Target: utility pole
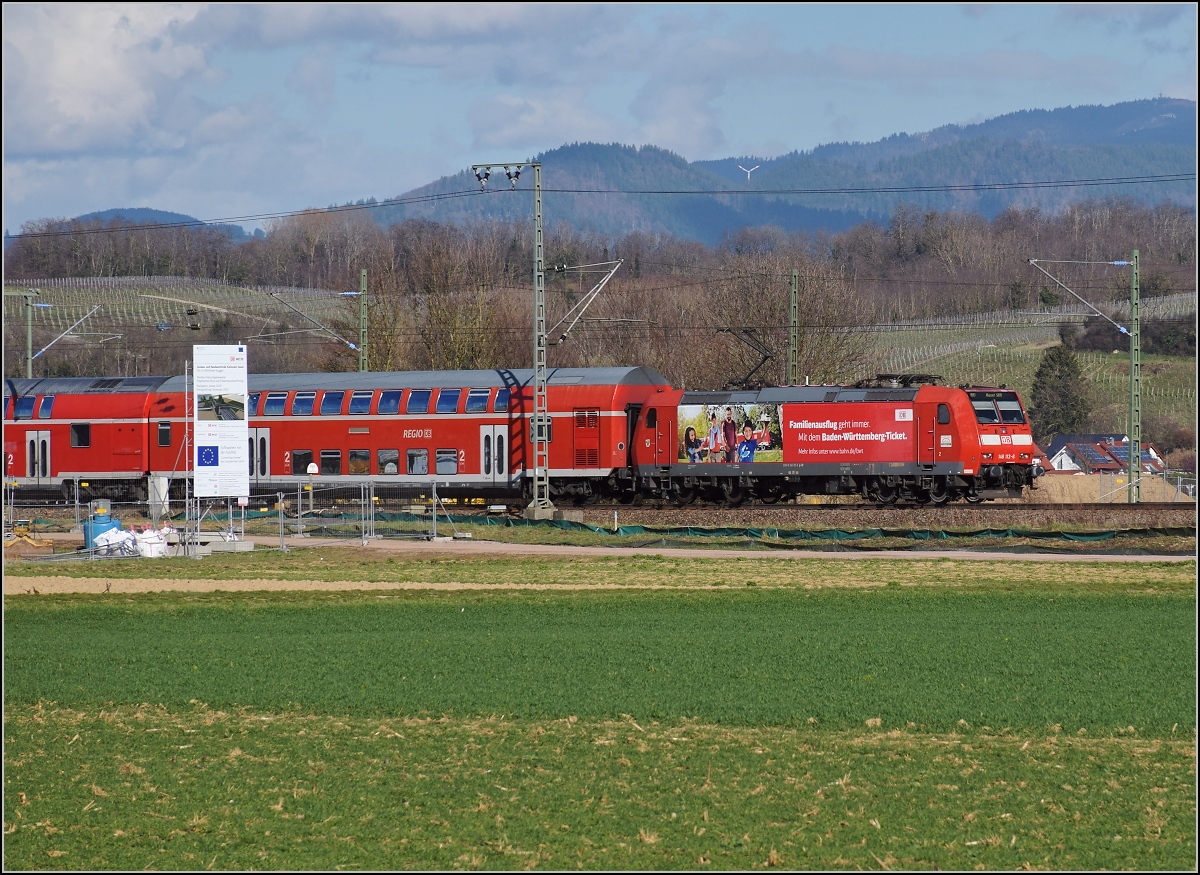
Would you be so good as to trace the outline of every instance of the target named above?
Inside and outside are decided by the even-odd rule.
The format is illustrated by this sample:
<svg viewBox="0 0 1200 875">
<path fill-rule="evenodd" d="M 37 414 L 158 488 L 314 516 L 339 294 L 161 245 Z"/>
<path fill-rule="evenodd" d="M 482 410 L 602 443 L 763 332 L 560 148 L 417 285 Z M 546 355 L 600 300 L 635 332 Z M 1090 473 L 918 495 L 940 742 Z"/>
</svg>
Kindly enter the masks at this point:
<svg viewBox="0 0 1200 875">
<path fill-rule="evenodd" d="M 798 270 L 794 268 L 791 274 L 789 304 L 789 331 L 787 384 L 793 386 L 798 385 L 799 379 L 798 346 L 799 341 L 798 310 Z"/>
<path fill-rule="evenodd" d="M 1130 261 L 1116 260 L 1108 262 L 1028 259 L 1028 263 L 1036 268 L 1095 313 L 1114 325 L 1120 333 L 1130 337 L 1130 395 L 1128 485 L 1128 503 L 1140 502 L 1141 434 L 1141 375 L 1139 257 L 1138 250 L 1133 250 Z M 1130 303 L 1131 328 L 1127 329 L 1102 312 L 1039 265 L 1039 261 L 1050 263 L 1111 265 L 1120 267 L 1131 266 Z"/>
<path fill-rule="evenodd" d="M 1139 252 L 1135 249 L 1131 254 L 1130 305 L 1130 394 L 1128 492 L 1128 504 L 1140 503 L 1141 452 L 1142 433 L 1141 422 L 1141 378 Z"/>
<path fill-rule="evenodd" d="M 556 508 L 550 500 L 549 477 L 549 458 L 550 422 L 547 398 L 547 332 L 545 294 L 541 167 L 539 162 L 511 162 L 504 163 L 472 165 L 472 170 L 485 190 L 492 166 L 502 166 L 513 190 L 523 168 L 531 168 L 533 172 L 534 214 L 534 335 L 533 342 L 534 364 L 534 413 L 531 426 L 534 457 L 533 498 L 526 510 L 526 517 L 533 519 L 552 519 Z"/>
<path fill-rule="evenodd" d="M 368 370 L 368 328 L 367 305 L 367 270 L 363 268 L 360 272 L 359 310 L 359 371 L 364 372 Z"/>
<path fill-rule="evenodd" d="M 26 352 L 27 378 L 32 379 L 33 375 L 32 324 L 32 320 L 34 304 L 32 300 L 40 294 L 38 289 L 27 289 L 22 291 L 4 291 L 4 296 L 21 297 L 25 299 L 24 303 L 26 319 Z"/>
</svg>

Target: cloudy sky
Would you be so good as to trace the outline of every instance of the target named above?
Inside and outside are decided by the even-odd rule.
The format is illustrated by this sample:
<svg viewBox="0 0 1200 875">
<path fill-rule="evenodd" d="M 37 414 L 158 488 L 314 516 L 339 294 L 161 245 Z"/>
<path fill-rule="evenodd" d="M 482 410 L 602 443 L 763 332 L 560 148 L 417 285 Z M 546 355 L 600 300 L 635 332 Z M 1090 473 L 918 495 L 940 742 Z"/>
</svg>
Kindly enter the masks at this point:
<svg viewBox="0 0 1200 875">
<path fill-rule="evenodd" d="M 658 145 L 692 160 L 736 156 L 773 156 L 834 141 L 873 141 L 886 135 L 978 121 L 1016 110 L 1117 102 L 1163 96 L 1196 99 L 1197 15 L 1194 5 L 533 5 L 405 4 L 401 5 L 5 4 L 3 8 L 3 224 L 14 233 L 29 219 L 72 216 L 112 207 L 148 206 L 211 219 L 269 213 L 398 194 L 478 162 L 522 158 L 577 140 Z"/>
</svg>

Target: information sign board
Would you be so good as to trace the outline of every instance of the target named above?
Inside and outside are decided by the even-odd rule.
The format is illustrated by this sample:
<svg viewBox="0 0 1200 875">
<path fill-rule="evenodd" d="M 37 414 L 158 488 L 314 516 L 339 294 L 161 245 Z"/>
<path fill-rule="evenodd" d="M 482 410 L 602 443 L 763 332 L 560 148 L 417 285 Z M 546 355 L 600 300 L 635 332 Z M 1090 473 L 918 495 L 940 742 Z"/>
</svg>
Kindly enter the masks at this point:
<svg viewBox="0 0 1200 875">
<path fill-rule="evenodd" d="M 194 370 L 193 403 L 194 426 L 193 461 L 195 493 L 197 497 L 228 497 L 249 495 L 249 437 L 246 410 L 248 381 L 246 347 L 242 345 L 193 345 Z"/>
</svg>

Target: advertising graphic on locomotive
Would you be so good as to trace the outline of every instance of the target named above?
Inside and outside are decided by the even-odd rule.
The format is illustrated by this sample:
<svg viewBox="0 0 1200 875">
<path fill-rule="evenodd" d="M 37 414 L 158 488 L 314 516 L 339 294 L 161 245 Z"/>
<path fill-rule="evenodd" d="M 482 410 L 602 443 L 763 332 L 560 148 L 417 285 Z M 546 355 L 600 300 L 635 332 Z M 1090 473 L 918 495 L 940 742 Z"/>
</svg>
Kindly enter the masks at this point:
<svg viewBox="0 0 1200 875">
<path fill-rule="evenodd" d="M 932 378 L 894 374 L 848 386 L 791 386 L 729 391 L 680 391 L 650 367 L 551 369 L 548 376 L 550 490 L 553 501 L 584 504 L 603 499 L 627 503 L 641 498 L 686 504 L 697 500 L 735 505 L 751 499 L 770 503 L 805 495 L 852 495 L 878 503 L 972 501 L 1021 496 L 1041 473 L 1025 411 L 1016 392 L 1001 388 L 939 386 Z M 164 478 L 179 496 L 191 475 L 191 442 L 196 420 L 247 419 L 250 485 L 253 492 L 293 491 L 312 476 L 329 485 L 437 483 L 439 495 L 517 501 L 531 497 L 533 474 L 533 370 L 288 374 L 251 374 L 247 396 L 193 395 L 183 377 L 9 379 L 4 384 L 5 476 L 20 489 L 54 490 L 72 496 L 146 500 L 150 478 Z"/>
</svg>

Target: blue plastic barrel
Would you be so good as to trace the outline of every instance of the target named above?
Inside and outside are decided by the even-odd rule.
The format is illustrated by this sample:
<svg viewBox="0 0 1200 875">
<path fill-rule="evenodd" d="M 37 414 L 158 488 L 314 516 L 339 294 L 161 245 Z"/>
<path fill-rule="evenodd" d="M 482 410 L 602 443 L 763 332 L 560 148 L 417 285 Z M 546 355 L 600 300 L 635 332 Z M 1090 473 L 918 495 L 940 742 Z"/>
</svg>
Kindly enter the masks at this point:
<svg viewBox="0 0 1200 875">
<path fill-rule="evenodd" d="M 85 538 L 85 548 L 89 550 L 95 549 L 95 537 L 107 531 L 122 529 L 122 522 L 118 519 L 112 518 L 108 515 L 96 513 L 89 519 L 85 519 L 83 523 L 83 530 Z"/>
</svg>

